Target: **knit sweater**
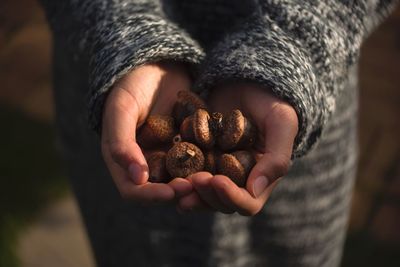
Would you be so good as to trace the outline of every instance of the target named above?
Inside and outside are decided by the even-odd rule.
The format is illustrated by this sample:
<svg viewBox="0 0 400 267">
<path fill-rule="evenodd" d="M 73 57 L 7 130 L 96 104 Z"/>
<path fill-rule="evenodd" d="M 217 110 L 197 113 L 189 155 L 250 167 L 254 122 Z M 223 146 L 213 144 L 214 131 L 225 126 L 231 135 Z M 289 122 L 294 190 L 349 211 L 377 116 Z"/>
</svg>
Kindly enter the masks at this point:
<svg viewBox="0 0 400 267">
<path fill-rule="evenodd" d="M 194 76 L 194 90 L 204 96 L 218 84 L 231 81 L 246 81 L 260 84 L 293 106 L 299 118 L 299 131 L 295 141 L 293 156 L 297 158 L 287 178 L 277 188 L 267 206 L 260 215 L 252 219 L 235 216 L 214 215 L 212 227 L 214 234 L 209 247 L 213 249 L 202 262 L 211 266 L 251 266 L 271 264 L 267 266 L 336 266 L 340 260 L 356 161 L 356 136 L 357 90 L 356 68 L 362 42 L 393 8 L 396 1 L 384 0 L 312 0 L 308 1 L 292 0 L 193 0 L 189 1 L 169 0 L 68 0 L 64 1 L 42 0 L 54 36 L 56 100 L 58 104 L 58 124 L 67 152 L 66 157 L 75 176 L 80 177 L 86 165 L 99 160 L 92 152 L 83 153 L 83 149 L 95 151 L 95 143 L 83 126 L 83 96 L 88 96 L 87 111 L 89 125 L 94 129 L 99 130 L 104 102 L 115 81 L 139 65 L 164 60 L 186 62 Z M 72 178 L 82 208 L 98 261 L 105 263 L 107 257 L 98 240 L 102 222 L 92 220 L 84 208 L 91 208 L 84 200 L 82 181 Z M 98 213 L 98 217 L 120 216 L 111 207 Z M 196 219 L 186 234 L 191 234 L 200 228 Z M 162 256 L 149 262 L 170 266 Z M 172 236 L 162 241 L 149 241 L 149 251 Z M 165 232 L 172 231 L 173 224 L 165 222 Z M 117 236 L 119 224 L 109 231 Z M 153 232 L 151 227 L 142 225 L 144 232 Z M 242 233 L 238 238 L 229 237 L 233 232 Z M 170 260 L 171 266 L 178 266 L 178 261 Z M 121 205 L 119 200 L 113 199 L 115 206 Z M 97 225 L 98 231 L 91 229 L 92 225 Z M 185 231 L 175 234 L 182 237 Z M 114 257 L 116 262 L 124 257 Z M 74 104 L 79 107 L 72 112 Z M 141 255 L 135 254 L 137 261 Z"/>
<path fill-rule="evenodd" d="M 271 0 L 257 1 L 226 1 L 222 0 L 190 1 L 159 1 L 155 0 L 141 1 L 106 0 L 82 1 L 72 0 L 60 2 L 43 0 L 47 9 L 49 20 L 55 34 L 68 34 L 67 38 L 71 45 L 72 53 L 80 57 L 89 57 L 90 85 L 89 116 L 90 124 L 95 130 L 99 128 L 104 100 L 112 85 L 115 81 L 138 65 L 165 59 L 190 63 L 197 67 L 203 62 L 195 87 L 200 92 L 214 87 L 215 84 L 230 80 L 243 80 L 256 82 L 269 88 L 278 96 L 288 101 L 296 109 L 300 125 L 294 155 L 302 155 L 314 144 L 336 106 L 336 99 L 343 88 L 349 68 L 357 61 L 362 41 L 388 12 L 395 1 L 386 0 L 346 1 L 320 0 L 308 1 Z"/>
</svg>

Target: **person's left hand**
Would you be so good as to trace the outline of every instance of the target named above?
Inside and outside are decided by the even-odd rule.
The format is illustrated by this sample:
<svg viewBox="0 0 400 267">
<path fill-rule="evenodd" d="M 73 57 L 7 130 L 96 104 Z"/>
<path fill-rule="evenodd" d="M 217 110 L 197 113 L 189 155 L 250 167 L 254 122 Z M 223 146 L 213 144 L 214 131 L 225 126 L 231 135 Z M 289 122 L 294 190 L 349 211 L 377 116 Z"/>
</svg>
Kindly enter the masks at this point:
<svg viewBox="0 0 400 267">
<path fill-rule="evenodd" d="M 212 109 L 224 113 L 239 108 L 256 126 L 258 130 L 258 135 L 254 150 L 257 161 L 248 178 L 246 188 L 240 188 L 227 177 L 222 175 L 213 175 L 207 172 L 200 172 L 188 177 L 195 189 L 192 193 L 181 198 L 177 205 L 178 210 L 184 211 L 203 210 L 214 210 L 226 213 L 232 213 L 237 212 L 242 215 L 251 216 L 256 214 L 262 209 L 279 180 L 287 173 L 290 165 L 294 140 L 298 131 L 298 119 L 295 110 L 287 103 L 275 97 L 264 88 L 250 84 L 234 84 L 215 89 L 210 96 L 209 103 Z"/>
</svg>

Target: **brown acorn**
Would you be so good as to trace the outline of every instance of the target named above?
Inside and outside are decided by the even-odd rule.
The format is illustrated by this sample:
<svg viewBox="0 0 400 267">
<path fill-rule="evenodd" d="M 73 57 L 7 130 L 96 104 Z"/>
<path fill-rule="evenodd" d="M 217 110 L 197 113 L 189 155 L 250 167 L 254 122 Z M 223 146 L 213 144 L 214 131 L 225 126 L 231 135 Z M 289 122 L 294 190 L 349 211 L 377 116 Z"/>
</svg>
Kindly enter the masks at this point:
<svg viewBox="0 0 400 267">
<path fill-rule="evenodd" d="M 226 151 L 250 148 L 254 144 L 256 137 L 256 129 L 248 119 L 244 117 L 240 110 L 236 109 L 223 118 L 222 123 L 222 134 L 218 138 L 217 142 L 221 150 Z"/>
<path fill-rule="evenodd" d="M 230 154 L 224 154 L 219 157 L 217 161 L 217 173 L 224 175 L 228 177 L 236 184 L 240 187 L 245 187 L 248 175 L 253 167 L 255 165 L 256 161 L 253 155 L 248 151 L 240 150 L 242 151 L 237 151 Z"/>
<path fill-rule="evenodd" d="M 204 109 L 197 109 L 194 114 L 186 118 L 181 125 L 180 129 L 180 133 L 183 140 L 195 143 L 202 148 L 209 149 L 213 147 L 215 143 L 214 133 L 213 133 L 211 125 L 211 118 L 208 112 Z"/>
<path fill-rule="evenodd" d="M 176 133 L 174 126 L 174 120 L 171 116 L 155 115 L 150 115 L 145 122 L 141 128 L 138 135 L 137 140 L 138 144 L 142 147 L 147 149 L 159 147 L 160 146 L 169 143 L 175 135 Z"/>
<path fill-rule="evenodd" d="M 168 151 L 166 161 L 166 166 L 167 170 L 172 177 L 182 177 L 184 178 L 192 174 L 200 171 L 204 169 L 204 156 L 201 150 L 195 145 L 191 143 L 185 142 L 181 142 L 176 144 Z"/>
<path fill-rule="evenodd" d="M 205 103 L 199 96 L 194 93 L 190 91 L 184 90 L 182 90 L 178 92 L 177 96 L 177 100 L 173 108 L 173 116 L 178 127 L 180 126 L 185 118 L 195 113 L 196 110 L 201 108 L 202 109 L 207 109 L 207 105 Z"/>
<path fill-rule="evenodd" d="M 159 183 L 163 182 L 166 183 L 170 181 L 170 176 L 166 168 L 166 153 L 162 151 L 156 151 L 158 152 L 154 152 L 148 157 L 147 161 L 149 168 L 149 181 L 155 183 Z"/>
<path fill-rule="evenodd" d="M 181 137 L 184 141 L 193 142 L 195 141 L 194 133 L 193 128 L 193 115 L 192 115 L 185 118 L 180 126 L 180 133 Z"/>
</svg>

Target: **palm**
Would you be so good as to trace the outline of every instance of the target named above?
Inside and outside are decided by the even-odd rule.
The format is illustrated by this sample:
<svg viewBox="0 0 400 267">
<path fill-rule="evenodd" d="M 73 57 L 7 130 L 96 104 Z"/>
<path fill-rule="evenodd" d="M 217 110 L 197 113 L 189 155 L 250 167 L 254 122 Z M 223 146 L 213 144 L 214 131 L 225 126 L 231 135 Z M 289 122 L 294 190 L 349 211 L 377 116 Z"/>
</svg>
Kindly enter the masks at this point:
<svg viewBox="0 0 400 267">
<path fill-rule="evenodd" d="M 179 189 L 178 195 L 182 192 L 191 191 L 192 187 L 188 182 L 182 179 L 176 179 L 167 184 L 156 184 L 148 183 L 148 166 L 141 149 L 136 142 L 136 131 L 144 122 L 149 114 L 170 114 L 179 90 L 188 90 L 190 85 L 190 79 L 180 66 L 162 66 L 158 65 L 146 65 L 138 68 L 126 75 L 119 81 L 115 85 L 107 99 L 104 109 L 102 131 L 102 151 L 105 162 L 118 189 L 123 197 L 147 203 L 166 201 L 170 201 L 176 196 L 175 189 Z"/>
<path fill-rule="evenodd" d="M 126 90 L 129 94 L 134 95 L 134 100 L 139 109 L 138 112 L 139 119 L 137 123 L 137 129 L 141 126 L 147 117 L 147 116 L 152 114 L 171 115 L 173 106 L 176 101 L 178 91 L 183 90 L 189 90 L 191 81 L 185 72 L 180 67 L 176 66 L 159 67 L 150 65 L 142 67 L 136 70 L 132 75 L 128 75 L 117 84 L 116 86 Z M 149 72 L 149 68 L 153 68 L 153 70 Z"/>
<path fill-rule="evenodd" d="M 258 128 L 258 139 L 254 147 L 258 161 L 248 177 L 246 189 L 237 187 L 228 177 L 220 175 L 213 176 L 208 173 L 198 173 L 188 177 L 197 191 L 179 201 L 180 209 L 193 209 L 206 207 L 227 213 L 238 211 L 244 215 L 253 215 L 261 210 L 280 177 L 286 174 L 290 160 L 294 138 L 297 133 L 297 116 L 294 110 L 290 105 L 268 93 L 265 88 L 248 84 L 235 84 L 217 88 L 211 94 L 209 100 L 210 107 L 215 111 L 226 113 L 233 109 L 239 108 Z"/>
<path fill-rule="evenodd" d="M 258 131 L 257 141 L 255 146 L 255 150 L 260 153 L 265 153 L 265 121 L 267 116 L 277 103 L 284 103 L 277 98 L 267 93 L 262 89 L 256 89 L 249 86 L 237 85 L 220 88 L 212 93 L 209 100 L 212 111 L 217 111 L 223 113 L 228 113 L 234 109 L 238 109 L 242 111 L 247 118 L 249 118 L 252 123 L 254 123 Z"/>
</svg>

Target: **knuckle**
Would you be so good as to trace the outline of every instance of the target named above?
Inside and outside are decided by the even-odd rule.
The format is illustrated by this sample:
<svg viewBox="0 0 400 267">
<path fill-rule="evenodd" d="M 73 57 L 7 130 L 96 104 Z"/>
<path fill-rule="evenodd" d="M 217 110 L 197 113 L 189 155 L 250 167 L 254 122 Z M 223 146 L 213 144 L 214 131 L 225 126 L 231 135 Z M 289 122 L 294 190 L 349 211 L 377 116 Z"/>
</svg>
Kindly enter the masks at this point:
<svg viewBox="0 0 400 267">
<path fill-rule="evenodd" d="M 114 141 L 116 142 L 111 142 L 106 145 L 111 155 L 114 159 L 114 160 L 118 161 L 122 160 L 128 156 L 126 146 L 123 141 Z"/>
<path fill-rule="evenodd" d="M 279 118 L 281 121 L 285 121 L 287 125 L 293 126 L 293 127 L 297 128 L 298 126 L 298 119 L 297 114 L 293 107 L 289 104 L 284 102 L 281 102 L 275 106 L 271 112 L 274 116 L 275 117 Z"/>
</svg>

